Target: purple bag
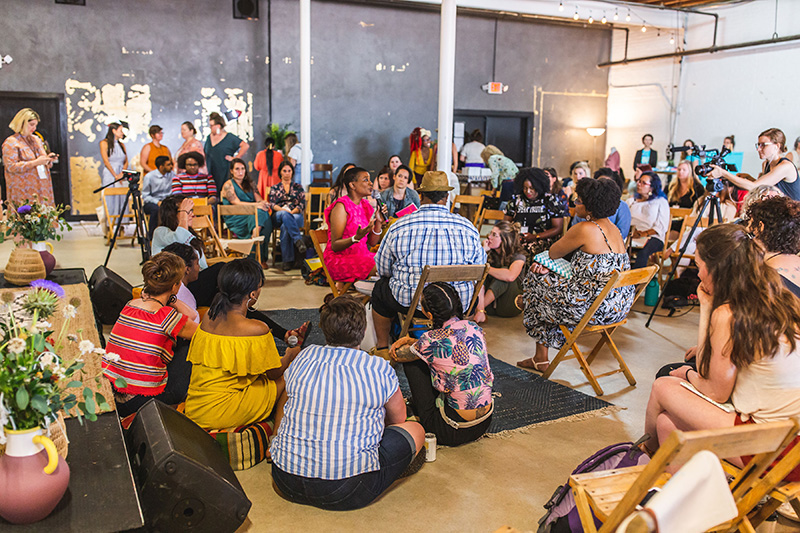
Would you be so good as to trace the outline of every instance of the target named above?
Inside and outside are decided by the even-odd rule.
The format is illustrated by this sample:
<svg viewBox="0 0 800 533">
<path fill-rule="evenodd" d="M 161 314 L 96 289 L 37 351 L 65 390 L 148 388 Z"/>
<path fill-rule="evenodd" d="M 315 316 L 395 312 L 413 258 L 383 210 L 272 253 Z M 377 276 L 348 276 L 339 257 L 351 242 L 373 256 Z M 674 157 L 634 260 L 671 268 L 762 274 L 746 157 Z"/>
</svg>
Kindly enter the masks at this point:
<svg viewBox="0 0 800 533">
<path fill-rule="evenodd" d="M 548 511 L 539 521 L 539 527 L 536 533 L 578 533 L 584 531 L 575 503 L 574 497 L 568 482 L 558 487 L 544 507 Z M 650 458 L 638 448 L 638 443 L 625 442 L 611 445 L 599 450 L 576 467 L 572 474 L 577 474 L 623 468 L 647 464 Z M 599 528 L 601 524 L 595 517 L 595 525 Z"/>
</svg>

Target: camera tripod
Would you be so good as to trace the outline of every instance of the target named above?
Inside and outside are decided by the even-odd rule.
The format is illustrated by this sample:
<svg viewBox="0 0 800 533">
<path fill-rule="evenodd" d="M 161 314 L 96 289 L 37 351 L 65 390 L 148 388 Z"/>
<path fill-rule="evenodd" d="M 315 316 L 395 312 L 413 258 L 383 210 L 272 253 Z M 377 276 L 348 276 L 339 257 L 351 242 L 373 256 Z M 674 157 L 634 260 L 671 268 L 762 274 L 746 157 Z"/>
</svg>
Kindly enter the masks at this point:
<svg viewBox="0 0 800 533">
<path fill-rule="evenodd" d="M 128 202 L 132 199 L 131 205 L 135 223 L 135 236 L 140 248 L 142 256 L 142 264 L 150 258 L 151 252 L 150 242 L 144 227 L 145 221 L 140 189 L 138 188 L 140 173 L 131 171 L 123 171 L 123 177 L 99 188 L 92 192 L 97 193 L 124 180 L 128 180 L 128 190 L 122 203 L 113 236 L 109 243 L 109 250 L 102 266 L 107 267 L 109 260 L 122 226 L 124 212 L 128 206 Z"/>
<path fill-rule="evenodd" d="M 666 280 L 664 287 L 672 280 L 681 260 L 693 238 L 706 210 L 709 209 L 708 224 L 708 228 L 715 224 L 715 214 L 717 223 L 722 223 L 721 208 L 719 198 L 719 187 L 715 187 L 715 190 L 708 195 L 704 201 L 700 209 L 697 217 L 686 239 L 685 243 L 681 246 L 679 254 L 675 259 L 670 272 Z M 645 327 L 649 328 L 651 322 L 656 312 L 664 297 L 664 291 L 662 287 L 657 301 L 654 306 L 646 323 Z"/>
</svg>

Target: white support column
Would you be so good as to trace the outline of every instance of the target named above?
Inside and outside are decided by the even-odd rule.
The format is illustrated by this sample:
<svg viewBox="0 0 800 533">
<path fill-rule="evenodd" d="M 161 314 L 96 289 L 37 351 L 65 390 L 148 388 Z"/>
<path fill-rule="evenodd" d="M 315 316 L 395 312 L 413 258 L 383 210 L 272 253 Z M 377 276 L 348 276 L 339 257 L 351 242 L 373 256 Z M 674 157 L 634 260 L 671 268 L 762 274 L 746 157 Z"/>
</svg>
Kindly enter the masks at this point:
<svg viewBox="0 0 800 533">
<path fill-rule="evenodd" d="M 311 10 L 310 6 L 311 0 L 300 0 L 300 112 L 301 116 L 300 123 L 301 163 L 301 182 L 305 187 L 311 183 L 311 143 L 312 139 L 311 130 L 311 48 L 310 44 L 311 20 Z"/>
<path fill-rule="evenodd" d="M 440 28 L 439 91 L 438 126 L 438 145 L 437 170 L 450 172 L 452 164 L 454 88 L 455 57 L 456 47 L 456 0 L 442 0 Z"/>
</svg>

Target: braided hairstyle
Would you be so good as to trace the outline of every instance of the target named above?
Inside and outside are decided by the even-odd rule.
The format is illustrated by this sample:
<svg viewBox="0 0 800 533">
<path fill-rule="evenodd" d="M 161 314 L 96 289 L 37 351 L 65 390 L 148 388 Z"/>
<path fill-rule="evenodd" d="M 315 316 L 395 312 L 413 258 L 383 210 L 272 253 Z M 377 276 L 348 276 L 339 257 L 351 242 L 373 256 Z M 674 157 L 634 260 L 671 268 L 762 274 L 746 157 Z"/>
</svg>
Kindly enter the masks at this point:
<svg viewBox="0 0 800 533">
<path fill-rule="evenodd" d="M 151 296 L 155 296 L 163 294 L 170 291 L 175 285 L 181 281 L 184 275 L 186 267 L 184 262 L 181 258 L 174 254 L 169 252 L 160 252 L 144 263 L 142 267 L 142 274 L 144 282 L 143 292 Z"/>
<path fill-rule="evenodd" d="M 423 309 L 432 315 L 433 329 L 438 329 L 443 327 L 444 323 L 456 316 L 460 320 L 464 319 L 463 306 L 461 300 L 456 290 L 450 284 L 443 282 L 436 282 L 428 285 L 423 289 L 422 298 L 421 302 Z"/>
<path fill-rule="evenodd" d="M 250 293 L 261 287 L 265 279 L 263 271 L 260 265 L 250 258 L 236 259 L 224 265 L 218 274 L 217 283 L 219 291 L 214 297 L 208 311 L 209 317 L 213 320 L 220 316 L 225 317 L 229 311 L 250 297 Z"/>
</svg>

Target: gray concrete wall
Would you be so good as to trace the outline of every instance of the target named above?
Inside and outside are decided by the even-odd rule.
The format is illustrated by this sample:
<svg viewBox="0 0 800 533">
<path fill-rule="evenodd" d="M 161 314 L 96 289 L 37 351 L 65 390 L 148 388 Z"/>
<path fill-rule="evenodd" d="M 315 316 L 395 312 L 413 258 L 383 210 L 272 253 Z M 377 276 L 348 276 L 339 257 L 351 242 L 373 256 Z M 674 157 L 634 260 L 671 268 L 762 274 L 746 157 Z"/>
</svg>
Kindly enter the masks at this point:
<svg viewBox="0 0 800 533">
<path fill-rule="evenodd" d="M 268 82 L 267 17 L 270 1 L 261 0 L 259 21 L 233 20 L 229 1 L 201 0 L 166 2 L 159 0 L 89 1 L 86 7 L 55 5 L 52 0 L 3 0 L 4 20 L 15 22 L 4 27 L 0 52 L 14 56 L 14 62 L 0 70 L 0 91 L 66 92 L 69 115 L 69 149 L 74 204 L 79 213 L 92 213 L 98 197 L 87 192 L 99 184 L 99 141 L 104 135 L 107 118 L 124 116 L 131 124 L 128 152 L 134 162 L 147 139 L 146 130 L 152 122 L 166 128 L 164 143 L 174 151 L 180 146 L 179 127 L 184 120 L 195 121 L 204 136 L 209 111 L 219 107 L 235 107 L 245 114 L 228 129 L 253 142 L 249 160 L 261 146 L 270 114 L 268 103 L 271 89 L 273 121 L 299 127 L 299 1 L 272 0 L 272 88 Z M 393 152 L 407 159 L 407 136 L 414 127 L 437 128 L 439 13 L 387 7 L 324 2 L 312 2 L 312 147 L 316 163 L 331 162 L 337 167 L 349 161 L 377 170 Z M 607 71 L 595 68 L 596 62 L 607 59 L 611 41 L 608 30 L 500 20 L 498 28 L 497 78 L 511 87 L 503 96 L 489 96 L 479 88 L 491 78 L 494 21 L 486 17 L 458 16 L 455 108 L 533 112 L 537 86 L 554 93 L 570 93 L 543 99 L 544 106 L 558 102 L 543 118 L 542 127 L 541 158 L 561 166 L 585 155 L 585 127 L 605 124 L 605 98 L 589 98 L 573 94 L 606 93 Z"/>
</svg>

